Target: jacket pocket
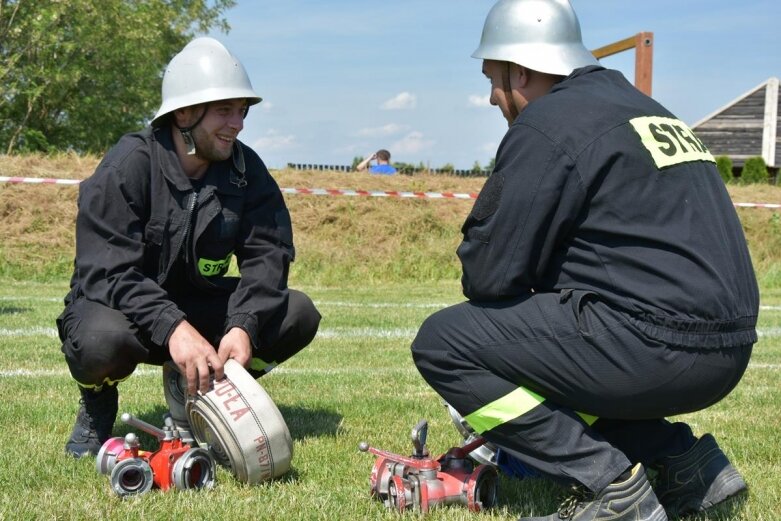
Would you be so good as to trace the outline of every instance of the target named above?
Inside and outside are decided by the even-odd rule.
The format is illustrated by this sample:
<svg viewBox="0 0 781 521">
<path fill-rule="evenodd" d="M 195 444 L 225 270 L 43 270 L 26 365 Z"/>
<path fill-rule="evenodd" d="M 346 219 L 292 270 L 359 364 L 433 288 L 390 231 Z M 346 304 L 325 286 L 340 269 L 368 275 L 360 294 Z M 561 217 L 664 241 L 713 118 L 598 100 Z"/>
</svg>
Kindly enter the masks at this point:
<svg viewBox="0 0 781 521">
<path fill-rule="evenodd" d="M 167 238 L 167 223 L 164 219 L 152 218 L 147 224 L 144 231 L 144 242 L 145 246 L 144 257 L 144 273 L 158 275 L 164 272 L 166 268 L 168 253 L 170 250 L 170 242 Z"/>
</svg>

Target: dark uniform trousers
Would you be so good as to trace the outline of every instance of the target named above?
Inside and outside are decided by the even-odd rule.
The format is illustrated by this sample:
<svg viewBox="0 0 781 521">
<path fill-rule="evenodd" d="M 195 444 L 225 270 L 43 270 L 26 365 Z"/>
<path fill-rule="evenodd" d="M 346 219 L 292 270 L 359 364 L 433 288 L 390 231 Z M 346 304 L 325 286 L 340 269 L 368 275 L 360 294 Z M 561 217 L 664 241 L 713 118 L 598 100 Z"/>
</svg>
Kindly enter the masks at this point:
<svg viewBox="0 0 781 521">
<path fill-rule="evenodd" d="M 171 359 L 167 347 L 156 346 L 121 312 L 82 297 L 71 301 L 57 321 L 63 352 L 73 377 L 80 385 L 90 387 L 120 381 L 128 377 L 140 363 L 159 365 Z M 269 320 L 261 330 L 252 353 L 253 359 L 259 359 L 265 367 L 254 365 L 249 371 L 256 379 L 275 365 L 288 359 L 309 344 L 316 334 L 321 316 L 308 296 L 299 291 L 289 290 L 288 305 Z M 229 296 L 201 296 L 187 295 L 186 299 L 174 299 L 187 316 L 186 320 L 217 348 L 223 334 Z"/>
<path fill-rule="evenodd" d="M 700 410 L 715 403 L 728 394 L 739 381 L 749 361 L 752 345 L 720 349 L 675 348 L 648 337 L 632 325 L 627 315 L 608 306 L 590 292 L 568 290 L 561 293 L 534 293 L 515 300 L 492 303 L 465 302 L 439 311 L 425 321 L 412 345 L 412 356 L 423 378 L 486 439 L 553 479 L 566 483 L 577 482 L 598 493 L 636 461 L 650 467 L 664 457 L 684 453 L 696 440 L 686 423 L 672 423 L 664 417 Z"/>
</svg>

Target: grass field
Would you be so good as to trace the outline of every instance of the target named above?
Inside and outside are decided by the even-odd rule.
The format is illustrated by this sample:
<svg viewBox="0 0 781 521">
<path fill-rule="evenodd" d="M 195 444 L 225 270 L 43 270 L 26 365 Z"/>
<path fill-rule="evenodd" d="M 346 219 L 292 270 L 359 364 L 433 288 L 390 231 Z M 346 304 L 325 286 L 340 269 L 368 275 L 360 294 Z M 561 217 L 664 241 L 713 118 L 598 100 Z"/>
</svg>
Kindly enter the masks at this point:
<svg viewBox="0 0 781 521">
<path fill-rule="evenodd" d="M 410 453 L 409 431 L 420 418 L 429 419 L 429 448 L 436 454 L 461 441 L 443 406 L 414 369 L 408 347 L 421 321 L 434 310 L 461 300 L 457 283 L 394 284 L 365 287 L 300 287 L 314 298 L 324 317 L 318 337 L 307 349 L 260 380 L 284 415 L 296 443 L 292 471 L 281 480 L 251 487 L 239 484 L 224 469 L 219 469 L 217 486 L 212 491 L 157 492 L 121 501 L 110 492 L 108 477 L 96 473 L 93 460 L 77 461 L 63 455 L 63 444 L 70 431 L 77 406 L 77 392 L 61 356 L 54 326 L 67 283 L 25 283 L 4 279 L 0 295 L 0 519 L 132 519 L 329 520 L 418 519 L 416 514 L 395 515 L 369 497 L 368 482 L 374 458 L 357 450 L 360 441 L 401 453 Z M 752 490 L 746 502 L 701 519 L 778 520 L 781 516 L 781 445 L 778 441 L 781 357 L 781 291 L 763 291 L 759 329 L 761 337 L 743 381 L 729 397 L 708 410 L 683 417 L 698 433 L 713 432 Z M 519 515 L 548 514 L 556 509 L 561 491 L 545 480 L 502 480 L 499 507 L 477 515 L 457 506 L 434 510 L 426 519 L 445 520 L 516 519 Z M 120 411 L 128 411 L 157 426 L 165 409 L 159 367 L 143 366 L 120 388 Z M 113 434 L 122 436 L 130 429 L 118 422 Z M 150 438 L 144 435 L 141 447 L 157 448 Z"/>
</svg>

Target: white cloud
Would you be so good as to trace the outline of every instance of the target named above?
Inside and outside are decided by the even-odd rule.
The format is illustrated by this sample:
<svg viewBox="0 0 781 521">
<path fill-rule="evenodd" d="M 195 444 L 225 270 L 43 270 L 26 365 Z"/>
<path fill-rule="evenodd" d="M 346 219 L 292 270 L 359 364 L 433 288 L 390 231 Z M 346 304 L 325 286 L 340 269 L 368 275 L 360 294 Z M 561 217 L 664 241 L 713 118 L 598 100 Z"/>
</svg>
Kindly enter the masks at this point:
<svg viewBox="0 0 781 521">
<path fill-rule="evenodd" d="M 468 105 L 472 107 L 490 107 L 490 95 L 481 96 L 475 95 L 470 95 L 468 99 Z"/>
<path fill-rule="evenodd" d="M 417 99 L 415 95 L 405 91 L 400 93 L 394 97 L 385 101 L 380 107 L 384 110 L 396 110 L 411 109 L 416 107 Z"/>
<path fill-rule="evenodd" d="M 293 148 L 296 144 L 296 139 L 294 135 L 282 135 L 277 131 L 271 128 L 265 135 L 254 142 L 253 147 L 261 152 L 266 152 L 270 151 L 283 150 Z"/>
<path fill-rule="evenodd" d="M 490 143 L 485 143 L 478 148 L 479 151 L 488 153 L 495 154 L 498 148 L 498 144 L 494 142 L 488 142 Z"/>
<path fill-rule="evenodd" d="M 399 140 L 392 144 L 390 151 L 393 154 L 414 154 L 430 148 L 434 145 L 435 141 L 431 140 L 425 139 L 422 133 L 418 131 L 412 131 Z"/>
<path fill-rule="evenodd" d="M 362 153 L 366 153 L 365 148 L 361 145 L 354 144 L 350 144 L 345 146 L 334 149 L 333 153 L 340 156 L 347 154 L 353 155 Z"/>
<path fill-rule="evenodd" d="M 364 128 L 357 131 L 356 135 L 360 137 L 383 137 L 398 134 L 408 129 L 408 126 L 392 123 L 379 127 L 374 127 Z"/>
<path fill-rule="evenodd" d="M 267 101 L 262 101 L 262 102 L 258 104 L 258 106 L 261 110 L 266 111 L 270 111 L 274 106 L 273 102 Z"/>
</svg>

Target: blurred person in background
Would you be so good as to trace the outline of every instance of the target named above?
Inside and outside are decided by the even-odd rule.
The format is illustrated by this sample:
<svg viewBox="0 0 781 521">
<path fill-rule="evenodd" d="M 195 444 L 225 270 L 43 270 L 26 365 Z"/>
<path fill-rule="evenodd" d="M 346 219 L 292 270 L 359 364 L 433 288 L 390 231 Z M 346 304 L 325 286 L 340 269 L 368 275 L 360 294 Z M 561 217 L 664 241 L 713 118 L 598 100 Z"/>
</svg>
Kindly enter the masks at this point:
<svg viewBox="0 0 781 521">
<path fill-rule="evenodd" d="M 356 171 L 362 171 L 368 169 L 371 174 L 391 175 L 397 173 L 397 170 L 390 163 L 391 156 L 390 152 L 384 149 L 381 149 L 370 155 L 356 166 Z M 376 164 L 369 166 L 372 161 L 376 161 Z"/>
</svg>

